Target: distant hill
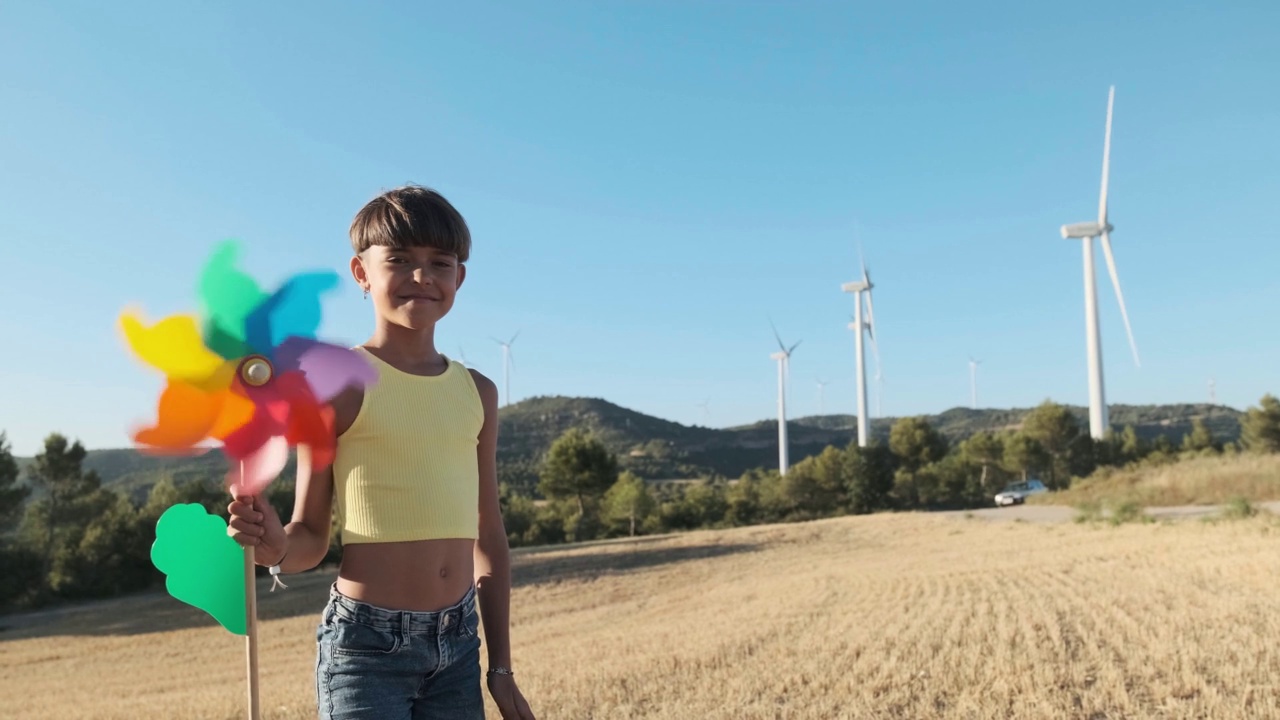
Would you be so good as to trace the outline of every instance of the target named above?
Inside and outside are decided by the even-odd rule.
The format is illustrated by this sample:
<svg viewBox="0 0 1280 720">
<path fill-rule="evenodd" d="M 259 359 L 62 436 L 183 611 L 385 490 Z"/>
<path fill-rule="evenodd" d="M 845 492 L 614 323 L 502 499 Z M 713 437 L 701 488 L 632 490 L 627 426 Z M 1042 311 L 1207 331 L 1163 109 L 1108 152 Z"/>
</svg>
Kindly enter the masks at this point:
<svg viewBox="0 0 1280 720">
<path fill-rule="evenodd" d="M 773 420 L 723 429 L 684 425 L 636 412 L 597 398 L 537 397 L 500 409 L 499 480 L 526 490 L 536 485 L 538 464 L 550 444 L 568 428 L 583 427 L 594 432 L 618 456 L 622 467 L 650 480 L 718 475 L 735 478 L 751 468 L 775 466 L 777 459 L 777 423 Z M 140 496 L 164 473 L 179 481 L 196 478 L 220 478 L 225 469 L 225 460 L 217 450 L 195 457 L 152 457 L 129 449 L 89 451 L 85 467 L 96 471 L 106 484 Z M 1239 438 L 1241 413 L 1228 407 L 1200 404 L 1111 406 L 1111 422 L 1115 426 L 1133 425 L 1140 436 L 1150 440 L 1163 434 L 1176 443 L 1190 431 L 1193 419 L 1202 418 L 1218 440 L 1231 441 Z M 827 445 L 846 446 L 855 438 L 855 421 L 851 415 L 829 415 L 795 418 L 788 423 L 792 462 L 821 452 Z M 979 409 L 955 408 L 925 418 L 954 443 L 978 432 L 1017 429 L 1030 409 Z M 887 441 L 894 418 L 876 418 L 871 423 L 871 437 Z M 1069 407 L 1083 425 L 1087 425 L 1087 408 Z"/>
</svg>

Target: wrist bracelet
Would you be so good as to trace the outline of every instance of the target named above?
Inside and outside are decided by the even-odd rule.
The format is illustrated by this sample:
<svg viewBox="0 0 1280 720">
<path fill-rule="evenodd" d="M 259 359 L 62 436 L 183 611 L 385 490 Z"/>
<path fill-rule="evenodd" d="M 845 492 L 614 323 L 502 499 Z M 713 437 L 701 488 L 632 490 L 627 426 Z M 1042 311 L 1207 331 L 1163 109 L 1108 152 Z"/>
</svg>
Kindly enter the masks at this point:
<svg viewBox="0 0 1280 720">
<path fill-rule="evenodd" d="M 496 666 L 490 668 L 486 673 L 490 675 L 500 675 L 513 676 L 514 672 L 509 668 L 500 666 Z"/>
<path fill-rule="evenodd" d="M 287 549 L 285 555 L 280 559 L 278 563 L 273 565 L 268 568 L 270 574 L 272 578 L 272 585 L 269 592 L 274 592 L 277 586 L 287 589 L 288 586 L 281 581 L 279 577 L 282 571 L 281 566 L 287 556 Z"/>
</svg>

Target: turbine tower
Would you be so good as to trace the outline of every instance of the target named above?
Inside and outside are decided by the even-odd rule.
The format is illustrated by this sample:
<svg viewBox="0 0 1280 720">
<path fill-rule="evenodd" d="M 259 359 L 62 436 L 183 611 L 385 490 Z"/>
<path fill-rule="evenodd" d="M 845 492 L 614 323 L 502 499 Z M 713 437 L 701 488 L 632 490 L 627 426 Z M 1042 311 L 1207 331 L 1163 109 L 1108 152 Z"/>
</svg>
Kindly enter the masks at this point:
<svg viewBox="0 0 1280 720">
<path fill-rule="evenodd" d="M 510 397 L 509 382 L 513 359 L 511 347 L 520 333 L 518 330 L 508 341 L 503 341 L 496 338 L 490 338 L 502 347 L 503 361 L 504 391 L 504 405 L 510 405 Z"/>
<path fill-rule="evenodd" d="M 982 360 L 976 360 L 970 356 L 969 360 L 971 388 L 971 409 L 977 409 L 977 367 L 981 364 Z"/>
<path fill-rule="evenodd" d="M 854 295 L 854 308 L 853 322 L 848 326 L 855 334 L 857 410 L 857 440 L 859 447 L 867 447 L 869 420 L 867 409 L 867 394 L 865 364 L 864 332 L 869 335 L 877 360 L 877 380 L 879 376 L 878 348 L 875 341 L 873 304 L 871 291 L 873 287 L 865 262 L 862 262 L 862 280 L 842 284 L 841 289 Z M 863 311 L 863 293 L 866 293 L 866 316 Z"/>
<path fill-rule="evenodd" d="M 779 470 L 781 475 L 786 475 L 788 468 L 788 448 L 786 414 L 786 386 L 789 375 L 789 360 L 792 353 L 799 345 L 801 341 L 797 342 L 789 348 L 786 347 L 774 326 L 773 331 L 780 350 L 772 354 L 770 358 L 778 361 L 778 417 L 779 439 Z"/>
<path fill-rule="evenodd" d="M 825 415 L 825 407 L 824 392 L 825 386 L 830 383 L 818 377 L 817 381 L 819 406 L 819 415 Z"/>
<path fill-rule="evenodd" d="M 1114 85 L 1109 91 L 1098 220 L 1061 226 L 1061 234 L 1064 239 L 1082 239 L 1083 245 L 1087 359 L 1088 361 L 1090 435 L 1095 439 L 1103 439 L 1109 427 L 1109 419 L 1104 390 L 1101 344 L 1099 331 L 1093 245 L 1094 238 L 1099 238 L 1119 304 L 1135 363 L 1140 368 L 1140 362 L 1127 313 L 1112 251 L 1109 234 L 1114 228 L 1108 221 L 1108 196 L 1109 162 L 1114 96 Z"/>
</svg>

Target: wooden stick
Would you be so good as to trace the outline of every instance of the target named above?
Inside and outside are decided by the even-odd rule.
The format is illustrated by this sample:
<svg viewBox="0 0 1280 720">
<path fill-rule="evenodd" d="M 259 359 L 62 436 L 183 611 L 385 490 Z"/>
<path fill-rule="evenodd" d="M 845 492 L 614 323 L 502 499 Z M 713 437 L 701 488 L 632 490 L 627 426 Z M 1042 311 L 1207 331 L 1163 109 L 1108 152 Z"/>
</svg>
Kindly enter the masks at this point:
<svg viewBox="0 0 1280 720">
<path fill-rule="evenodd" d="M 258 657 L 257 637 L 255 551 L 254 546 L 244 546 L 246 614 L 246 653 L 248 680 L 248 720 L 260 720 Z"/>
</svg>

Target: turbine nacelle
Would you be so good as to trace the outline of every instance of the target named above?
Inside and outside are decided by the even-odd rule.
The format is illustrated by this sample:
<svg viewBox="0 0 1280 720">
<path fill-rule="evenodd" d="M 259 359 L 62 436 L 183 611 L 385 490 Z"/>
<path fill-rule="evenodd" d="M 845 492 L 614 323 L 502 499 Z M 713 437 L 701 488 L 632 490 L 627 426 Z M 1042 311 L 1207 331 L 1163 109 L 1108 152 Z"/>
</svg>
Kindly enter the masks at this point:
<svg viewBox="0 0 1280 720">
<path fill-rule="evenodd" d="M 1081 239 L 1097 237 L 1103 234 L 1111 232 L 1115 228 L 1109 223 L 1102 225 L 1097 222 L 1086 222 L 1064 225 L 1060 229 L 1061 234 L 1064 239 Z"/>
<path fill-rule="evenodd" d="M 855 293 L 870 290 L 873 286 L 868 279 L 868 281 L 859 281 L 843 283 L 840 289 L 844 292 Z"/>
</svg>

